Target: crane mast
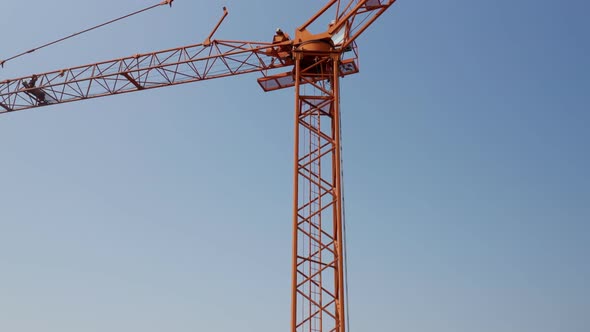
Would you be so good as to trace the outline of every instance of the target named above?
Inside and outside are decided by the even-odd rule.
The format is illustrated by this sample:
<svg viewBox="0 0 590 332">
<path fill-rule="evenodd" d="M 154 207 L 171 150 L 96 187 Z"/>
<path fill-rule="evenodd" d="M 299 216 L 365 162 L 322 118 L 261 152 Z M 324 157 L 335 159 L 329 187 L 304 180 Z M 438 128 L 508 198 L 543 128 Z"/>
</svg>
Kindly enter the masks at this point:
<svg viewBox="0 0 590 332">
<path fill-rule="evenodd" d="M 328 50 L 324 53 L 314 51 L 312 55 L 323 58 L 309 66 L 306 62 L 310 54 L 303 49 L 295 51 L 295 91 L 296 95 L 295 110 L 295 140 L 294 191 L 292 293 L 292 331 L 344 331 L 345 322 L 344 285 L 344 257 L 340 148 L 339 69 L 339 54 Z"/>
<path fill-rule="evenodd" d="M 256 72 L 263 74 L 257 81 L 264 91 L 294 87 L 295 93 L 294 191 L 293 198 L 291 317 L 291 332 L 346 332 L 345 260 L 340 123 L 340 77 L 359 72 L 356 39 L 397 0 L 329 0 L 327 4 L 296 30 L 293 38 L 279 29 L 271 42 L 210 40 L 218 25 L 203 43 L 161 51 L 7 80 L 0 82 L 0 114 L 56 104 Z M 325 22 L 319 33 L 309 31 Z M 276 69 L 289 68 L 286 72 L 276 73 Z M 170 0 L 161 4 L 171 4 Z"/>
<path fill-rule="evenodd" d="M 340 1 L 332 0 L 307 22 L 296 30 L 293 54 L 295 61 L 294 77 L 295 85 L 294 205 L 293 220 L 292 295 L 291 332 L 346 332 L 346 312 L 344 256 L 344 233 L 340 123 L 340 76 L 358 72 L 357 54 L 355 41 L 358 36 L 395 2 L 395 0 Z M 315 22 L 335 11 L 335 18 L 330 23 L 327 31 L 315 34 L 308 30 Z"/>
</svg>

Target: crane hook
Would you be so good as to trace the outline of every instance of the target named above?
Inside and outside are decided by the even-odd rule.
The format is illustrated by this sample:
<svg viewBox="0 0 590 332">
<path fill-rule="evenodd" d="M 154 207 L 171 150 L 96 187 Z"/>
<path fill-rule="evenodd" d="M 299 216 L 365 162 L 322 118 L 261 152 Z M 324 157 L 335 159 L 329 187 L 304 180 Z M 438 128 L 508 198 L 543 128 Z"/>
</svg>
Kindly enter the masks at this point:
<svg viewBox="0 0 590 332">
<path fill-rule="evenodd" d="M 161 5 L 164 5 L 169 4 L 170 7 L 172 7 L 172 2 L 175 0 L 165 0 L 163 1 L 162 1 Z"/>
</svg>

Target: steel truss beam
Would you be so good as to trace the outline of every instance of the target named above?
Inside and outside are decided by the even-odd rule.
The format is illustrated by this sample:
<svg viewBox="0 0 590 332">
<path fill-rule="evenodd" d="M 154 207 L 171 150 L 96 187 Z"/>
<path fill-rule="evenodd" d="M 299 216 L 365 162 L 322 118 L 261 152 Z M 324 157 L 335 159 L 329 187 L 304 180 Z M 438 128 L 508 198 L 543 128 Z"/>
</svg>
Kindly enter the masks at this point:
<svg viewBox="0 0 590 332">
<path fill-rule="evenodd" d="M 279 57 L 277 49 L 284 44 L 290 46 L 290 42 L 278 44 L 259 42 L 214 40 L 209 45 L 199 44 L 145 54 L 140 54 L 124 58 L 8 80 L 0 82 L 0 114 L 15 111 L 54 104 L 81 100 L 142 90 L 256 72 L 260 72 L 292 65 L 289 61 Z"/>
</svg>

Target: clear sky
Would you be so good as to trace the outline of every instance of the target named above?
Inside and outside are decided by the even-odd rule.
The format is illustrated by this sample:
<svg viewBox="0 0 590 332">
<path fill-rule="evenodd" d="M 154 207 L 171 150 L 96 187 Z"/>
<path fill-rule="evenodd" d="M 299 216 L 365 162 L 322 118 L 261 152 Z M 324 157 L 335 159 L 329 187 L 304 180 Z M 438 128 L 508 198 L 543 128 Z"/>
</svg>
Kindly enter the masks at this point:
<svg viewBox="0 0 590 332">
<path fill-rule="evenodd" d="M 358 40 L 362 73 L 343 79 L 342 95 L 346 214 L 348 236 L 351 331 L 459 332 L 587 332 L 590 325 L 590 51 L 587 1 L 470 1 L 400 0 Z M 293 90 L 262 93 L 254 74 L 24 111 L 0 116 L 0 331 L 35 332 L 287 331 L 289 327 L 293 113 Z M 321 7 L 325 1 L 176 1 L 172 9 L 164 7 L 8 63 L 0 72 L 0 80 L 109 59 L 201 42 L 220 17 L 222 5 L 231 12 L 216 36 L 223 39 L 270 41 L 277 26 L 290 33 Z M 156 2 L 147 0 L 51 1 L 3 1 L 2 7 L 0 59 Z"/>
</svg>

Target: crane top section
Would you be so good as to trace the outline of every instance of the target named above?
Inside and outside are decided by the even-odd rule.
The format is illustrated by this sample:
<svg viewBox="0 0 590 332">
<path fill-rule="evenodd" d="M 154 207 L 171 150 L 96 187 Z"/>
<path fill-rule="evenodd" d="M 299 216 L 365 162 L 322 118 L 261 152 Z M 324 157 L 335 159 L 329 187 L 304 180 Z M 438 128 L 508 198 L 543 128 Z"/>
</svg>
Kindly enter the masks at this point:
<svg viewBox="0 0 590 332">
<path fill-rule="evenodd" d="M 263 74 L 258 82 L 265 92 L 294 86 L 292 71 L 276 74 L 275 69 L 292 66 L 297 55 L 313 56 L 314 52 L 339 56 L 340 76 L 350 75 L 359 72 L 355 40 L 397 0 L 329 0 L 327 4 L 296 30 L 293 38 L 278 28 L 271 42 L 217 40 L 211 39 L 228 13 L 226 7 L 221 19 L 203 43 L 143 54 L 17 78 L 0 81 L 0 114 L 43 106 L 155 88 L 255 72 Z M 163 5 L 172 5 L 172 0 L 166 0 L 141 11 Z"/>
<path fill-rule="evenodd" d="M 330 0 L 326 5 L 305 23 L 296 29 L 294 44 L 299 45 L 310 41 L 329 40 L 333 43 L 336 50 L 346 51 L 365 30 L 397 0 Z M 321 22 L 321 23 L 328 22 L 325 31 L 317 33 L 310 32 L 311 27 Z"/>
</svg>

